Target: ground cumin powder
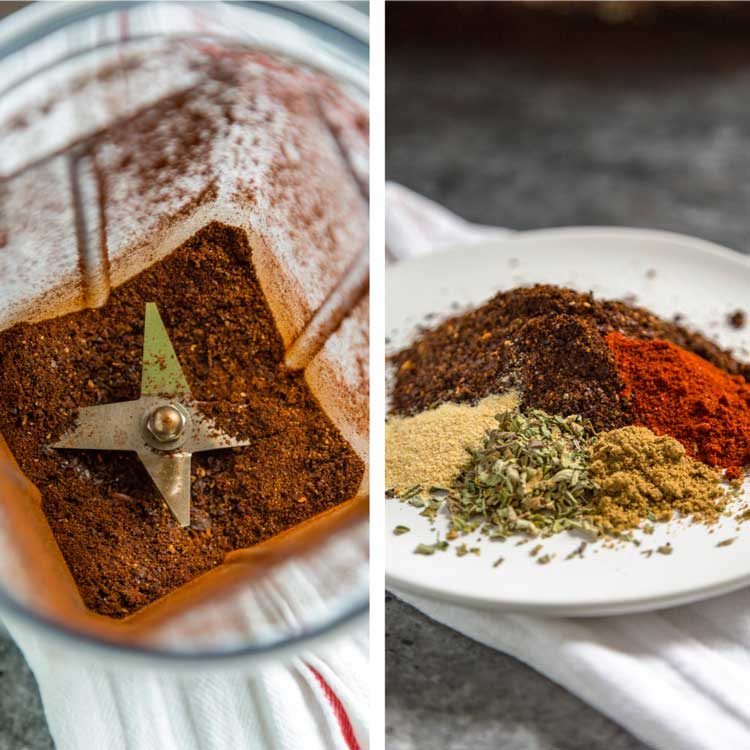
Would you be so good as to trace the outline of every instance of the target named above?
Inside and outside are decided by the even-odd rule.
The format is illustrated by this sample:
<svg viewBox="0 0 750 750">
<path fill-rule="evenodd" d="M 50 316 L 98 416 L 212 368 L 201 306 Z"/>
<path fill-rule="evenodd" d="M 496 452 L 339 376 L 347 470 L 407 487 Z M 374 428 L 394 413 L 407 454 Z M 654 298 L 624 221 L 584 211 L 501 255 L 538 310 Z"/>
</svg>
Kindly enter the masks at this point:
<svg viewBox="0 0 750 750">
<path fill-rule="evenodd" d="M 99 613 L 120 618 L 136 610 L 220 563 L 230 550 L 254 545 L 355 495 L 365 467 L 322 411 L 301 374 L 283 365 L 284 348 L 256 275 L 244 233 L 216 223 L 205 228 L 162 261 L 113 291 L 106 306 L 35 324 L 22 324 L 0 333 L 0 428 L 22 469 L 41 491 L 43 509 L 87 606 Z M 138 398 L 140 385 L 144 306 L 155 300 L 199 407 L 228 433 L 252 440 L 250 447 L 196 454 L 192 460 L 192 526 L 180 529 L 136 455 L 125 453 L 53 450 L 47 447 L 73 425 L 78 407 Z"/>
<path fill-rule="evenodd" d="M 663 521 L 669 520 L 675 512 L 707 522 L 715 521 L 726 506 L 726 492 L 720 484 L 722 473 L 689 457 L 680 442 L 670 436 L 658 436 L 646 427 L 630 426 L 599 434 L 593 445 L 589 473 L 598 488 L 594 496 L 592 521 L 606 533 L 618 532 L 637 527 L 644 519 Z"/>
<path fill-rule="evenodd" d="M 445 403 L 434 409 L 409 417 L 393 417 L 386 423 L 386 488 L 397 495 L 417 487 L 427 491 L 432 487 L 448 488 L 470 458 L 467 449 L 479 447 L 488 431 L 496 426 L 495 415 L 517 408 L 519 401 L 517 393 L 511 391 L 501 395 L 488 396 L 474 406 L 467 404 Z"/>
</svg>

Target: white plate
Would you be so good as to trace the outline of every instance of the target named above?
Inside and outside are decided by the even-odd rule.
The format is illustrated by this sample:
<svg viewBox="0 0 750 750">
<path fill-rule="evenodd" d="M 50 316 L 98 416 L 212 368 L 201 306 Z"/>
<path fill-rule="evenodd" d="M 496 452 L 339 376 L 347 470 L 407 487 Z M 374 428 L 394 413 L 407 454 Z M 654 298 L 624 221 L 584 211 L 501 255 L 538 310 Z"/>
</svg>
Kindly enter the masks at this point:
<svg viewBox="0 0 750 750">
<path fill-rule="evenodd" d="M 696 328 L 746 357 L 750 342 L 750 328 L 736 331 L 724 323 L 725 314 L 736 309 L 750 310 L 750 259 L 711 243 L 676 234 L 644 230 L 603 228 L 567 228 L 519 233 L 506 239 L 455 247 L 436 255 L 395 265 L 387 272 L 387 320 L 388 352 L 396 351 L 414 338 L 416 328 L 430 312 L 446 316 L 455 312 L 455 305 L 478 306 L 497 291 L 535 282 L 552 283 L 616 299 L 635 294 L 638 303 L 665 317 L 683 313 L 689 326 Z M 566 532 L 543 541 L 543 552 L 557 556 L 549 565 L 540 565 L 528 554 L 534 543 L 516 546 L 516 539 L 493 543 L 474 534 L 460 541 L 481 547 L 481 555 L 455 556 L 455 541 L 449 550 L 426 557 L 412 553 L 417 542 L 433 543 L 432 523 L 407 503 L 386 499 L 387 583 L 393 588 L 474 606 L 570 616 L 599 615 L 649 610 L 698 600 L 750 585 L 750 525 L 727 519 L 710 528 L 680 520 L 658 525 L 653 535 L 640 535 L 641 548 L 628 544 L 612 550 L 590 544 L 583 559 L 563 560 L 581 541 Z M 648 558 L 640 552 L 669 543 L 674 547 L 671 556 L 655 553 Z M 412 532 L 396 537 L 391 531 L 398 524 L 409 526 Z M 436 523 L 442 539 L 448 526 L 445 516 Z M 717 542 L 737 536 L 731 546 L 717 547 Z M 496 568 L 492 563 L 501 556 L 505 561 Z"/>
</svg>

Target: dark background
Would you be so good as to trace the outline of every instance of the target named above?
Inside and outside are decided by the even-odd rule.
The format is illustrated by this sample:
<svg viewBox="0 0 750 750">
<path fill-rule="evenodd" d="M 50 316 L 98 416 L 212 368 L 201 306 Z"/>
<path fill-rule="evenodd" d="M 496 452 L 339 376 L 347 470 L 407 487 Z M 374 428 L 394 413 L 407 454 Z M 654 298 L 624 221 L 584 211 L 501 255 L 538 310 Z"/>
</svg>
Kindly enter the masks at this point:
<svg viewBox="0 0 750 750">
<path fill-rule="evenodd" d="M 566 4 L 466 3 L 387 3 L 386 144 L 387 176 L 440 201 L 469 219 L 522 229 L 577 224 L 629 225 L 684 231 L 743 250 L 747 248 L 746 216 L 750 200 L 750 9 L 746 3 L 672 4 L 590 3 L 588 8 Z"/>
<path fill-rule="evenodd" d="M 388 3 L 386 7 L 386 176 L 439 201 L 469 220 L 521 229 L 588 224 L 636 226 L 673 230 L 715 241 L 744 252 L 750 251 L 750 7 L 748 3 L 534 3 Z M 589 750 L 644 750 L 642 743 L 568 693 L 525 666 L 434 623 L 390 595 L 387 599 L 387 743 L 389 750 L 413 750 L 432 747 L 479 750 Z"/>
</svg>

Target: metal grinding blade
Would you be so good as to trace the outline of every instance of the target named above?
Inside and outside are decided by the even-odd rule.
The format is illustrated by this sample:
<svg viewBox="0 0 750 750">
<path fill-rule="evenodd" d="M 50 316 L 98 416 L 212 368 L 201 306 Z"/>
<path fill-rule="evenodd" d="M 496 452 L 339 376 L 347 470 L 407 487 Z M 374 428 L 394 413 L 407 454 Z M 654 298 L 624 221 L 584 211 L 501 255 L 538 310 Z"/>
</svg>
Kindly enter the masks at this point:
<svg viewBox="0 0 750 750">
<path fill-rule="evenodd" d="M 81 408 L 76 426 L 52 446 L 59 449 L 135 451 L 179 524 L 186 527 L 190 522 L 190 467 L 192 453 L 248 445 L 248 441 L 238 440 L 225 433 L 199 411 L 155 303 L 147 303 L 145 312 L 144 339 L 140 398 L 136 400 Z"/>
</svg>

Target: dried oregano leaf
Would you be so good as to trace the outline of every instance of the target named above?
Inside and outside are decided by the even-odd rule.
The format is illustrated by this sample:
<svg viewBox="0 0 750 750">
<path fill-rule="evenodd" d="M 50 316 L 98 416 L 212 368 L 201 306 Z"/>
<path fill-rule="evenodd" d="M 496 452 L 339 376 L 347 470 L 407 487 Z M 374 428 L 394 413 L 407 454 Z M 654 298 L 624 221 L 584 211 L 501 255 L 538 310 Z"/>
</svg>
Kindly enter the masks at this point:
<svg viewBox="0 0 750 750">
<path fill-rule="evenodd" d="M 449 497 L 452 527 L 463 533 L 477 528 L 483 521 L 487 522 L 485 532 L 495 537 L 522 532 L 532 536 L 547 535 L 567 529 L 576 529 L 596 537 L 597 530 L 587 517 L 595 486 L 588 473 L 590 446 L 594 433 L 589 423 L 578 416 L 550 415 L 540 410 L 531 410 L 526 413 L 514 410 L 497 415 L 498 426 L 487 434 L 482 447 L 471 452 L 471 459 L 452 487 Z"/>
</svg>

